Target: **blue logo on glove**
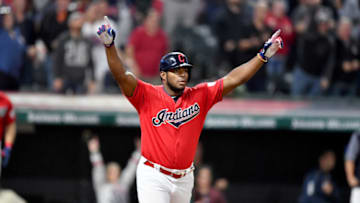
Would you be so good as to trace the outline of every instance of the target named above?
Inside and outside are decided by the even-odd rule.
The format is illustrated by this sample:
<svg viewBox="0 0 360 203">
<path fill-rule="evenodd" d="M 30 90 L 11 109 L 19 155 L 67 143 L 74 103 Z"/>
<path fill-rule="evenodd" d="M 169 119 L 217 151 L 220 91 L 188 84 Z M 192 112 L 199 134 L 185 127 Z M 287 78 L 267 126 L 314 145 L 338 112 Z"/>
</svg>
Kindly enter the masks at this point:
<svg viewBox="0 0 360 203">
<path fill-rule="evenodd" d="M 2 163 L 2 167 L 5 168 L 8 164 L 10 157 L 11 152 L 11 148 L 9 147 L 5 147 L 2 152 L 3 159 Z"/>
</svg>

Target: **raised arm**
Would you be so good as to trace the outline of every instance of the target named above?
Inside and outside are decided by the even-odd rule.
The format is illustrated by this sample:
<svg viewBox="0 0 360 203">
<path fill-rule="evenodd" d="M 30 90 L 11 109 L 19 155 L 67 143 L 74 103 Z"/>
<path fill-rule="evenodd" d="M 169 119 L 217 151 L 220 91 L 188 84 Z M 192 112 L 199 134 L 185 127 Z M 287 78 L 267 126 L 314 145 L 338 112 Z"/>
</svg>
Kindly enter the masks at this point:
<svg viewBox="0 0 360 203">
<path fill-rule="evenodd" d="M 126 70 L 122 61 L 114 45 L 115 36 L 116 36 L 115 30 L 112 29 L 110 24 L 106 16 L 104 17 L 105 23 L 105 24 L 100 27 L 97 33 L 100 38 L 104 44 L 105 46 L 108 64 L 110 68 L 111 73 L 126 96 L 132 96 L 137 84 L 137 81 L 134 75 L 130 72 Z"/>
<path fill-rule="evenodd" d="M 5 135 L 5 144 L 12 145 L 13 145 L 14 142 L 16 138 L 16 124 L 17 123 L 13 122 L 11 123 L 6 126 Z"/>
<path fill-rule="evenodd" d="M 350 187 L 355 187 L 359 185 L 359 180 L 356 178 L 355 173 L 355 161 L 351 160 L 346 160 L 345 163 L 345 172 L 347 180 L 348 183 Z"/>
<path fill-rule="evenodd" d="M 101 186 L 106 183 L 106 170 L 104 165 L 103 158 L 100 152 L 100 150 L 99 141 L 97 137 L 95 138 L 91 138 L 88 142 L 88 147 L 90 154 L 90 160 L 93 167 L 92 170 L 92 178 L 95 191 L 96 192 L 98 192 Z"/>
<path fill-rule="evenodd" d="M 249 80 L 261 67 L 270 58 L 277 52 L 277 50 L 283 46 L 282 40 L 279 36 L 281 31 L 279 30 L 274 33 L 270 39 L 266 42 L 263 49 L 253 58 L 249 61 L 235 68 L 225 76 L 223 78 L 223 96 L 227 95 L 230 92 L 238 86 L 243 84 Z"/>
<path fill-rule="evenodd" d="M 15 122 L 11 122 L 13 123 L 7 125 L 5 131 L 5 141 L 4 148 L 2 152 L 3 158 L 3 162 L 2 166 L 5 167 L 6 167 L 9 161 L 13 143 L 14 143 L 16 136 L 16 126 Z"/>
<path fill-rule="evenodd" d="M 13 106 L 9 99 L 9 108 L 4 117 L 5 132 L 4 133 L 4 140 L 5 142 L 4 147 L 2 151 L 2 156 L 3 158 L 2 163 L 2 167 L 6 167 L 9 161 L 11 152 L 12 151 L 12 147 L 16 138 L 16 124 L 15 111 Z"/>
<path fill-rule="evenodd" d="M 359 156 L 359 150 L 360 148 L 358 138 L 359 140 L 359 136 L 355 133 L 354 133 L 351 138 L 347 147 L 345 154 L 345 162 L 344 164 L 347 181 L 350 187 L 354 187 L 359 186 L 359 181 L 357 177 L 355 175 L 355 159 L 356 161 L 358 154 Z"/>
</svg>

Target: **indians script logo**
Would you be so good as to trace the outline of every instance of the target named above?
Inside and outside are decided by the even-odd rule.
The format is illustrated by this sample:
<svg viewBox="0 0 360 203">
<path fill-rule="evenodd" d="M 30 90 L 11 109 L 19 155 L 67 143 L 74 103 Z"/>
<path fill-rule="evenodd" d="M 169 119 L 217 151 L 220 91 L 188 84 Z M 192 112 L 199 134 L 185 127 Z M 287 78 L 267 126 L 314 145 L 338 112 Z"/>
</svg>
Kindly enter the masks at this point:
<svg viewBox="0 0 360 203">
<path fill-rule="evenodd" d="M 177 108 L 175 112 L 169 112 L 168 109 L 163 109 L 157 113 L 156 117 L 153 117 L 152 121 L 154 126 L 158 127 L 160 125 L 168 123 L 177 128 L 182 125 L 190 121 L 194 118 L 200 113 L 200 109 L 199 105 L 196 103 L 192 105 L 183 110 L 181 108 Z"/>
</svg>

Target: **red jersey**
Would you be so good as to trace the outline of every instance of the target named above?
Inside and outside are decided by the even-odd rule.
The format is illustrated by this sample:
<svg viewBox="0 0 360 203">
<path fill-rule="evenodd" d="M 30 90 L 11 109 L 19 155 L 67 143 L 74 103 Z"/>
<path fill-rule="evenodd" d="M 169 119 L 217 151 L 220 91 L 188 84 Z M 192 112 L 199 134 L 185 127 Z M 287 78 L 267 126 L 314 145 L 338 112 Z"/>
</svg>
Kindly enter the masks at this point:
<svg viewBox="0 0 360 203">
<path fill-rule="evenodd" d="M 8 98 L 4 93 L 0 92 L 0 141 L 1 141 L 4 134 L 4 129 L 10 124 L 15 121 L 15 112 L 12 104 Z"/>
<path fill-rule="evenodd" d="M 186 86 L 183 93 L 175 103 L 174 99 L 166 93 L 163 86 L 154 86 L 145 82 L 138 80 L 136 88 L 132 96 L 128 98 L 139 114 L 141 130 L 141 151 L 143 156 L 150 161 L 171 169 L 185 169 L 190 167 L 194 158 L 198 142 L 205 120 L 207 113 L 213 105 L 222 100 L 223 84 L 223 80 L 221 79 L 215 82 L 203 83 L 191 88 Z"/>
</svg>

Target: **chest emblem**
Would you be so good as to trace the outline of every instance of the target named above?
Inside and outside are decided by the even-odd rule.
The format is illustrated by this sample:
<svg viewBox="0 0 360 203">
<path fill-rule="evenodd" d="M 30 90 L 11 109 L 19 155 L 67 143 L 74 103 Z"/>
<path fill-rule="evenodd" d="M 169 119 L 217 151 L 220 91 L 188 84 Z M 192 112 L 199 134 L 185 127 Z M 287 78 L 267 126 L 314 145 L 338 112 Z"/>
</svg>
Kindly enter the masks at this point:
<svg viewBox="0 0 360 203">
<path fill-rule="evenodd" d="M 158 112 L 156 116 L 152 118 L 152 122 L 154 126 L 158 127 L 162 125 L 167 123 L 171 125 L 176 128 L 190 121 L 200 114 L 200 106 L 196 103 L 194 103 L 194 104 L 184 109 L 178 108 L 175 112 L 171 112 L 167 109 L 163 109 Z"/>
</svg>

